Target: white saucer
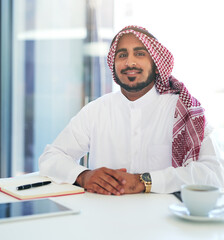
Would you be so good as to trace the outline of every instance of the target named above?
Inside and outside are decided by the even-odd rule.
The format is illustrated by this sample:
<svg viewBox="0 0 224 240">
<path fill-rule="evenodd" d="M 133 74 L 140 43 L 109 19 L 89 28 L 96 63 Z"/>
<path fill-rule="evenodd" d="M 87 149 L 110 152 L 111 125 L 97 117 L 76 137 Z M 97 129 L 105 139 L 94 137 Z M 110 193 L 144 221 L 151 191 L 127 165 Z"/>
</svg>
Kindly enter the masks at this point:
<svg viewBox="0 0 224 240">
<path fill-rule="evenodd" d="M 186 207 L 182 204 L 173 204 L 169 206 L 169 208 L 173 214 L 181 218 L 193 221 L 207 221 L 205 222 L 212 221 L 224 221 L 224 209 L 218 210 L 214 210 L 210 212 L 208 216 L 194 216 L 189 214 L 189 212 Z"/>
</svg>

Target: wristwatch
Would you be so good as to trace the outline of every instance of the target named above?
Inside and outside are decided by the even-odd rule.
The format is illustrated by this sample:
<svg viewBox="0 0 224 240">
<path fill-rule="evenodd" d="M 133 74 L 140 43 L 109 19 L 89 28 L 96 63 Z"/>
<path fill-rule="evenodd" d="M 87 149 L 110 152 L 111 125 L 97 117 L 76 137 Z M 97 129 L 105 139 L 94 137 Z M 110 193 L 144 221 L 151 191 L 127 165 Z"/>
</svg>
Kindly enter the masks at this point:
<svg viewBox="0 0 224 240">
<path fill-rule="evenodd" d="M 151 188 L 152 182 L 150 173 L 144 173 L 140 175 L 140 181 L 144 183 L 145 187 L 145 193 L 149 193 L 151 190 Z"/>
</svg>

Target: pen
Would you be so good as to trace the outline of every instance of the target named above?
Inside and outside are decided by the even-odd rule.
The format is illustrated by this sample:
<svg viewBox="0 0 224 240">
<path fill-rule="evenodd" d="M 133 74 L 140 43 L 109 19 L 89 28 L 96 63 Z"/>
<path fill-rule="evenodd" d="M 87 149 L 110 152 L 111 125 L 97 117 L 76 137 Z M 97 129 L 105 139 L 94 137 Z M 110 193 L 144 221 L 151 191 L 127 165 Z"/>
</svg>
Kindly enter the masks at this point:
<svg viewBox="0 0 224 240">
<path fill-rule="evenodd" d="M 22 190 L 29 189 L 34 187 L 38 187 L 47 185 L 51 183 L 51 181 L 43 181 L 45 182 L 40 182 L 24 185 L 19 186 L 18 185 L 17 190 Z"/>
</svg>

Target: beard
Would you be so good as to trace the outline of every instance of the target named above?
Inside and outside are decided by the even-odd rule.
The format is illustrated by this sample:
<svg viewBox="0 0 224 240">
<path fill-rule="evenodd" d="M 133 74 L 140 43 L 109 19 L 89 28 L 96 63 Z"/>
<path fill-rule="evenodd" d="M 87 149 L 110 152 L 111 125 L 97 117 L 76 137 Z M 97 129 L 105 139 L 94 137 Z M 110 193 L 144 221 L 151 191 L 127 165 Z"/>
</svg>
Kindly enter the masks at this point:
<svg viewBox="0 0 224 240">
<path fill-rule="evenodd" d="M 122 88 L 129 92 L 136 92 L 140 91 L 149 85 L 153 82 L 155 82 L 156 78 L 156 72 L 155 74 L 156 66 L 154 65 L 153 64 L 152 73 L 149 74 L 147 79 L 144 82 L 136 83 L 136 85 L 130 86 L 127 84 L 122 83 L 120 79 L 118 77 L 116 73 L 115 68 L 114 70 L 115 80 L 118 85 Z M 134 81 L 136 77 L 128 77 L 128 78 L 130 82 Z M 123 71 L 125 71 L 124 69 Z"/>
</svg>

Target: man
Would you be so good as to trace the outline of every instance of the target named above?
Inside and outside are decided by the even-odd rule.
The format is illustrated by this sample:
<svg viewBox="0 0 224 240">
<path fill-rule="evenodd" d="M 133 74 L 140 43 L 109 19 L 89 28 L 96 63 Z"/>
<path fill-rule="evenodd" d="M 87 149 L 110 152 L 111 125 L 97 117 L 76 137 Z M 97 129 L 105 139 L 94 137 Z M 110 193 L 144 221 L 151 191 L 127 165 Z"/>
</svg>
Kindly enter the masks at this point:
<svg viewBox="0 0 224 240">
<path fill-rule="evenodd" d="M 145 29 L 135 26 L 128 26 L 117 34 L 112 42 L 108 57 L 108 63 L 114 79 L 120 86 L 121 91 L 108 94 L 88 104 L 75 116 L 52 144 L 47 146 L 39 160 L 40 174 L 48 176 L 57 182 L 74 183 L 83 187 L 88 191 L 103 194 L 112 194 L 116 195 L 145 192 L 168 193 L 180 190 L 181 184 L 208 184 L 224 187 L 224 161 L 220 156 L 218 146 L 215 142 L 211 129 L 205 122 L 204 112 L 197 100 L 190 95 L 184 85 L 176 80 L 171 74 L 173 66 L 173 55 L 163 46 Z M 78 160 L 87 153 L 89 153 L 89 169 L 79 165 Z"/>
</svg>

